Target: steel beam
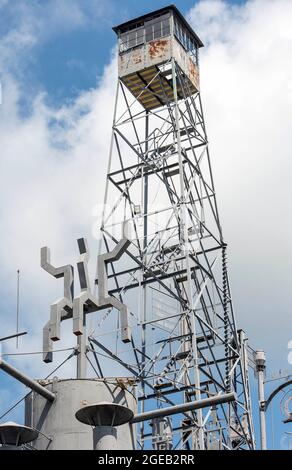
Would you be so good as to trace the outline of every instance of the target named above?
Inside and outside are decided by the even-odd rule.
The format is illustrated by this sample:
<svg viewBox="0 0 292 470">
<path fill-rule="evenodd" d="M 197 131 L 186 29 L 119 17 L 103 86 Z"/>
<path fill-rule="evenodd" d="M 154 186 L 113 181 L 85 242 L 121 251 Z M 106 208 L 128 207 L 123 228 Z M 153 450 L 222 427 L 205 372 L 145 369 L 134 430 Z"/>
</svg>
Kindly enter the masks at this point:
<svg viewBox="0 0 292 470">
<path fill-rule="evenodd" d="M 155 418 L 163 417 L 195 410 L 213 406 L 220 404 L 233 402 L 237 399 L 236 395 L 233 391 L 229 393 L 215 396 L 197 401 L 184 403 L 166 408 L 158 409 L 135 415 L 131 421 L 131 423 L 136 423 L 144 421 L 151 420 Z"/>
<path fill-rule="evenodd" d="M 5 341 L 11 339 L 17 338 L 19 337 L 27 334 L 27 332 L 21 332 L 19 333 L 14 334 L 4 337 L 0 338 L 0 342 Z"/>
<path fill-rule="evenodd" d="M 55 394 L 44 387 L 37 382 L 32 379 L 18 370 L 2 359 L 0 357 L 0 369 L 1 369 L 8 374 L 13 377 L 20 382 L 27 386 L 32 390 L 44 397 L 47 401 L 53 402 L 56 398 Z"/>
<path fill-rule="evenodd" d="M 259 350 L 255 352 L 254 357 L 255 362 L 258 381 L 258 388 L 259 408 L 260 428 L 261 450 L 267 450 L 266 420 L 265 396 L 264 381 L 266 365 L 266 359 L 264 351 Z"/>
</svg>

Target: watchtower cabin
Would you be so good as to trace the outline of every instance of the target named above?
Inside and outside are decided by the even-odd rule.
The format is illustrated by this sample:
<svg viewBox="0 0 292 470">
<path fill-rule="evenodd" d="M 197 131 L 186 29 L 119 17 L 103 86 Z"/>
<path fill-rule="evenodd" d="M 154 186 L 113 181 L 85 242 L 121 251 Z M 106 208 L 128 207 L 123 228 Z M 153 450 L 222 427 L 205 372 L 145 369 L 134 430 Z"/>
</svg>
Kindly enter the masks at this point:
<svg viewBox="0 0 292 470">
<path fill-rule="evenodd" d="M 166 7 L 129 21 L 113 28 L 118 37 L 119 45 L 119 62 L 118 73 L 120 79 L 145 109 L 150 110 L 163 106 L 168 103 L 174 101 L 172 58 L 181 71 L 181 75 L 185 81 L 184 89 L 188 90 L 188 97 L 199 90 L 199 48 L 204 45 L 179 11 L 174 5 Z M 184 98 L 179 82 L 177 82 L 177 93 L 178 99 Z"/>
</svg>

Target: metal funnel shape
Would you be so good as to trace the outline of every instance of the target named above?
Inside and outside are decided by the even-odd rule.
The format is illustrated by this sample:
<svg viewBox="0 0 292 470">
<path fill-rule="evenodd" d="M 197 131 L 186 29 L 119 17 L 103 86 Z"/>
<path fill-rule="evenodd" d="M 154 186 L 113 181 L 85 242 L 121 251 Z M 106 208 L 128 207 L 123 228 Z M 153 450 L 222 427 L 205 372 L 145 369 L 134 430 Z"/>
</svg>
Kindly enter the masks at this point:
<svg viewBox="0 0 292 470">
<path fill-rule="evenodd" d="M 133 417 L 133 411 L 126 406 L 114 403 L 104 401 L 99 403 L 85 406 L 78 410 L 75 415 L 78 420 L 83 423 L 89 425 L 96 427 L 99 426 L 119 426 L 123 424 L 128 423 Z"/>
<path fill-rule="evenodd" d="M 3 445 L 7 445 L 20 446 L 24 444 L 28 443 L 34 440 L 38 437 L 38 431 L 29 427 L 18 424 L 14 422 L 7 422 L 0 425 L 0 443 Z"/>
</svg>

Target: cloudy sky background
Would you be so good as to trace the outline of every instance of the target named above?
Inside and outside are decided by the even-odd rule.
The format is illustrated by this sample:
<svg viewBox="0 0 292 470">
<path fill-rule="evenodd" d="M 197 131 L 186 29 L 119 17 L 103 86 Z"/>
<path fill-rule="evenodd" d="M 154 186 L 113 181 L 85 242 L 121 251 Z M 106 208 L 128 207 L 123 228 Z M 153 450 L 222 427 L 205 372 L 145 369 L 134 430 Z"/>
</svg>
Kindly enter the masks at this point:
<svg viewBox="0 0 292 470">
<path fill-rule="evenodd" d="M 2 86 L 2 103 L 0 107 L 0 225 L 1 295 L 0 299 L 1 337 L 15 331 L 16 271 L 21 270 L 21 329 L 29 329 L 30 335 L 20 341 L 22 351 L 41 350 L 41 329 L 48 318 L 50 303 L 61 295 L 62 282 L 53 279 L 39 268 L 39 248 L 45 244 L 51 247 L 53 260 L 59 265 L 75 261 L 78 257 L 76 238 L 87 235 L 94 258 L 97 248 L 95 236 L 96 206 L 102 202 L 117 73 L 113 25 L 166 4 L 160 1 L 148 1 L 58 0 L 0 0 L 0 78 Z M 269 376 L 279 369 L 292 369 L 288 361 L 288 343 L 292 338 L 291 301 L 291 215 L 292 61 L 292 2 L 288 0 L 257 0 L 230 2 L 217 0 L 187 1 L 176 2 L 205 44 L 201 52 L 201 88 L 221 220 L 229 249 L 229 263 L 232 291 L 239 326 L 245 330 L 253 348 L 264 348 L 267 354 Z M 22 394 L 25 389 L 1 374 L 0 414 Z M 13 358 L 15 364 L 32 375 L 43 376 L 44 371 L 40 356 Z M 283 432 L 291 429 L 278 426 L 274 445 L 281 448 L 287 444 Z M 14 344 L 6 342 L 4 352 L 15 353 Z M 71 346 L 74 338 L 68 338 L 61 346 Z M 276 421 L 280 419 L 278 403 L 275 411 Z"/>
</svg>

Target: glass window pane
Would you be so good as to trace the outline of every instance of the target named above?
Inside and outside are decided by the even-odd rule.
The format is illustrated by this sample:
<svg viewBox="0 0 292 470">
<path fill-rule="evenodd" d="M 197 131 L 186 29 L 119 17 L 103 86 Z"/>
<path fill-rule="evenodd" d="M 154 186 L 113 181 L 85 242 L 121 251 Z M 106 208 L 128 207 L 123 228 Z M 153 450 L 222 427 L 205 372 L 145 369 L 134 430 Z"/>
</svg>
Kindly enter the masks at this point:
<svg viewBox="0 0 292 470">
<path fill-rule="evenodd" d="M 134 30 L 135 31 L 131 31 L 129 32 L 128 41 L 128 47 L 131 48 L 136 46 L 136 31 Z"/>
<path fill-rule="evenodd" d="M 137 30 L 137 44 L 141 44 L 139 43 L 144 42 L 144 32 L 145 32 L 144 28 L 140 28 L 142 29 Z"/>
<path fill-rule="evenodd" d="M 168 14 L 161 15 L 159 18 L 160 21 L 169 20 L 170 14 L 171 13 L 166 13 Z"/>
<path fill-rule="evenodd" d="M 160 38 L 162 36 L 161 29 L 161 22 L 159 21 L 154 24 L 154 39 Z"/>
<path fill-rule="evenodd" d="M 153 40 L 153 26 L 151 25 L 147 25 L 145 29 L 146 33 L 145 32 L 146 36 L 146 42 L 148 42 L 152 40 Z"/>
<path fill-rule="evenodd" d="M 129 34 L 129 42 L 132 42 L 136 40 L 136 31 L 130 31 Z"/>
<path fill-rule="evenodd" d="M 187 40 L 186 33 L 187 32 L 183 31 L 183 44 L 186 49 L 187 46 Z"/>
<path fill-rule="evenodd" d="M 127 41 L 127 33 L 122 33 L 120 37 L 121 43 L 126 43 Z"/>
<path fill-rule="evenodd" d="M 170 34 L 170 22 L 168 18 L 167 20 L 163 20 L 162 23 L 162 36 L 166 36 Z"/>
<path fill-rule="evenodd" d="M 163 36 L 169 36 L 170 34 L 170 25 L 166 25 L 168 26 L 164 27 L 163 32 Z"/>
<path fill-rule="evenodd" d="M 126 50 L 127 50 L 128 34 L 129 33 L 122 33 L 120 37 L 120 49 L 122 52 Z"/>
</svg>

